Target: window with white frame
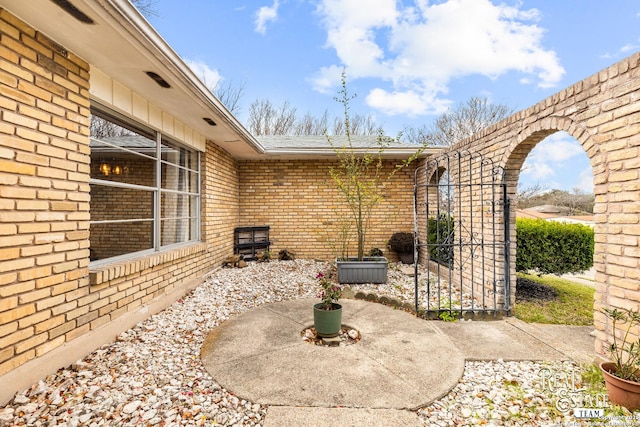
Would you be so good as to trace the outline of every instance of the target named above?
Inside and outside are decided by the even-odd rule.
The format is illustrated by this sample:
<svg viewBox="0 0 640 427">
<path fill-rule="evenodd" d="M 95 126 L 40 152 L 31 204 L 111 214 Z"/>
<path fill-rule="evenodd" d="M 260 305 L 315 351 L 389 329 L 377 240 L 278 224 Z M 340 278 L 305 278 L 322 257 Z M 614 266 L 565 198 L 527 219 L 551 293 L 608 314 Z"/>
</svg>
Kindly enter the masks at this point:
<svg viewBox="0 0 640 427">
<path fill-rule="evenodd" d="M 200 190 L 199 153 L 170 140 L 158 132 L 151 131 L 119 117 L 97 110 L 92 110 L 90 142 L 91 155 L 90 250 L 92 262 L 118 259 L 134 254 L 150 253 L 169 247 L 199 240 L 200 220 Z"/>
</svg>

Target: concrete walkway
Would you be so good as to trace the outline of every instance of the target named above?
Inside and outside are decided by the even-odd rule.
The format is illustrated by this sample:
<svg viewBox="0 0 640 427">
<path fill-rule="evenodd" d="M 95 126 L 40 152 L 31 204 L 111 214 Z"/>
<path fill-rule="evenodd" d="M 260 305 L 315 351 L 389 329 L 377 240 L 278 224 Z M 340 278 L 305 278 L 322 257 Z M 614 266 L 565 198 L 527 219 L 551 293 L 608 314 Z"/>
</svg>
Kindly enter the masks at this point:
<svg viewBox="0 0 640 427">
<path fill-rule="evenodd" d="M 309 427 L 325 425 L 329 415 L 336 425 L 375 425 L 379 426 L 418 425 L 418 417 L 412 410 L 427 405 L 449 392 L 462 376 L 465 359 L 488 360 L 574 360 L 581 362 L 594 360 L 594 344 L 590 327 L 573 327 L 549 325 L 530 325 L 513 318 L 498 321 L 446 322 L 421 320 L 408 313 L 371 302 L 343 299 L 343 324 L 359 330 L 362 337 L 361 342 L 345 347 L 318 347 L 303 341 L 300 332 L 313 324 L 312 306 L 317 300 L 299 300 L 264 305 L 229 320 L 211 332 L 202 348 L 201 355 L 205 367 L 217 382 L 240 397 L 254 402 L 269 405 L 264 426 L 303 425 Z"/>
</svg>

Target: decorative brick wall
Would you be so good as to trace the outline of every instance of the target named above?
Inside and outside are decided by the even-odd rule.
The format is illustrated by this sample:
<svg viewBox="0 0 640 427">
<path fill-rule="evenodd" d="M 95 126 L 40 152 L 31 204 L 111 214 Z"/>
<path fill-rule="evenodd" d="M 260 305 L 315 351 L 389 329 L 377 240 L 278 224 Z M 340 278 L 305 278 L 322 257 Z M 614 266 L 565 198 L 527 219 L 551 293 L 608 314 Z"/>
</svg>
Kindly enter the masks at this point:
<svg viewBox="0 0 640 427">
<path fill-rule="evenodd" d="M 596 354 L 606 356 L 605 348 L 613 336 L 612 323 L 599 312 L 602 307 L 640 308 L 640 53 L 637 53 L 573 85 L 529 108 L 521 111 L 455 146 L 451 150 L 466 149 L 473 153 L 480 154 L 504 168 L 509 197 L 515 196 L 519 173 L 526 157 L 538 142 L 557 131 L 566 131 L 580 142 L 590 160 L 594 176 L 595 206 L 595 254 L 594 258 L 596 295 L 595 300 Z M 515 261 L 515 214 L 511 212 L 511 259 Z M 515 262 L 512 262 L 511 277 L 515 277 Z M 454 181 L 459 178 L 452 172 Z M 640 331 L 632 331 L 637 336 Z"/>
<path fill-rule="evenodd" d="M 330 160 L 274 160 L 270 161 L 239 161 L 240 181 L 240 226 L 270 226 L 271 251 L 274 256 L 282 249 L 288 249 L 302 258 L 332 259 L 340 254 L 331 245 L 338 235 L 341 222 L 350 214 L 328 172 L 330 167 L 337 164 Z M 374 211 L 371 227 L 365 249 L 367 254 L 372 247 L 378 247 L 394 261 L 397 256 L 387 250 L 386 243 L 395 231 L 411 231 L 413 227 L 413 167 L 400 170 L 393 177 L 384 192 L 384 200 Z M 388 174 L 398 162 L 389 160 L 385 162 L 383 174 Z M 349 253 L 352 257 L 357 255 L 355 233 Z"/>
</svg>

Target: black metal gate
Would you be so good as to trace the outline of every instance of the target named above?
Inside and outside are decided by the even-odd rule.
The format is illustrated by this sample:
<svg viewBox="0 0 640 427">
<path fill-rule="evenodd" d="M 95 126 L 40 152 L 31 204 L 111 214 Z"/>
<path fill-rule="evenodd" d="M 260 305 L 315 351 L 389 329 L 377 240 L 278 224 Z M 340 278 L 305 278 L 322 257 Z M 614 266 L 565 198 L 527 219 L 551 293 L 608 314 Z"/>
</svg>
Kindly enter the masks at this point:
<svg viewBox="0 0 640 427">
<path fill-rule="evenodd" d="M 425 165 L 416 170 L 414 186 L 414 211 L 415 247 L 421 268 L 415 267 L 415 309 L 420 315 L 430 318 L 468 318 L 487 315 L 494 316 L 509 314 L 511 307 L 509 247 L 510 243 L 509 216 L 509 206 L 503 169 L 480 155 L 465 150 L 446 153 L 438 157 L 427 160 Z"/>
</svg>

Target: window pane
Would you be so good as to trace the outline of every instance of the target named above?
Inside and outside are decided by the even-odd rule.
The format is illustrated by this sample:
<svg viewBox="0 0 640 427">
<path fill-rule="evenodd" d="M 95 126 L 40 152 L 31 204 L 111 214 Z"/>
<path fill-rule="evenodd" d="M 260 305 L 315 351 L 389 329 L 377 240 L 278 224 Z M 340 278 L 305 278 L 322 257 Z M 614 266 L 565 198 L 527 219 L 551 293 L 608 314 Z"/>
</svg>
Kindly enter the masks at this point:
<svg viewBox="0 0 640 427">
<path fill-rule="evenodd" d="M 186 242 L 195 239 L 197 235 L 196 230 L 197 220 L 194 218 L 186 218 L 182 219 L 161 220 L 161 245 L 165 246 L 177 243 Z"/>
<path fill-rule="evenodd" d="M 196 165 L 197 153 L 194 151 L 180 146 L 164 139 L 162 141 L 161 154 L 163 160 L 176 165 L 188 168 L 193 170 L 197 170 L 197 163 Z"/>
<path fill-rule="evenodd" d="M 92 221 L 120 220 L 135 219 L 153 219 L 153 210 L 154 191 L 149 191 L 92 184 L 90 186 L 90 213 Z"/>
<path fill-rule="evenodd" d="M 105 112 L 92 110 L 90 143 L 91 153 L 90 211 L 91 215 L 91 260 L 95 261 L 194 240 L 199 237 L 200 214 L 199 209 L 199 153 L 165 138 L 159 150 L 157 140 L 158 134 L 122 117 Z"/>
<path fill-rule="evenodd" d="M 162 188 L 176 191 L 180 191 L 196 193 L 198 190 L 198 173 L 179 168 L 162 162 L 161 170 L 162 172 Z"/>
<path fill-rule="evenodd" d="M 156 160 L 139 155 L 105 143 L 108 139 L 103 141 L 91 138 L 91 178 L 153 187 L 156 180 Z M 118 142 L 124 144 L 123 140 Z"/>
<path fill-rule="evenodd" d="M 153 221 L 141 221 L 129 223 L 112 223 L 90 224 L 90 257 L 91 261 L 95 261 L 135 252 L 151 249 L 153 248 Z"/>
<path fill-rule="evenodd" d="M 161 219 L 169 219 L 193 217 L 197 217 L 197 197 L 184 194 L 163 192 L 161 195 Z"/>
</svg>

